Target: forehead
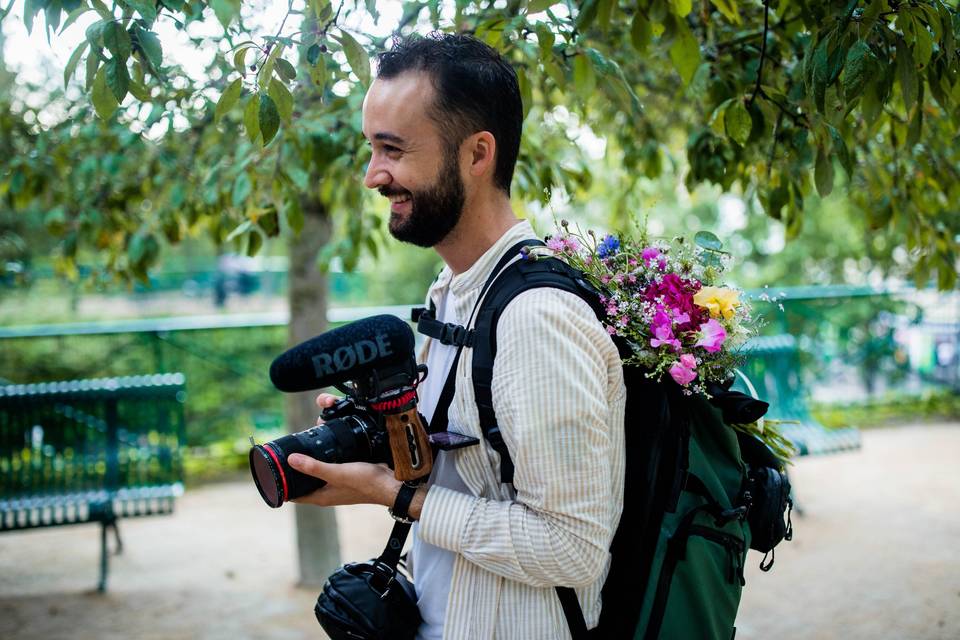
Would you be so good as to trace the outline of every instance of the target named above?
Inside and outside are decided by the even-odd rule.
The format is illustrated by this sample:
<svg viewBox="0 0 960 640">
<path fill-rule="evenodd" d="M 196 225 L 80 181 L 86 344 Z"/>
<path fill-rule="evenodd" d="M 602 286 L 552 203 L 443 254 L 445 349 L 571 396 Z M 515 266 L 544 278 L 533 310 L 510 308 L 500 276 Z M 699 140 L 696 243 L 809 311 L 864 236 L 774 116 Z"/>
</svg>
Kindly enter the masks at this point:
<svg viewBox="0 0 960 640">
<path fill-rule="evenodd" d="M 368 140 L 372 140 L 380 134 L 386 133 L 405 138 L 415 136 L 421 136 L 434 131 L 434 125 L 428 114 L 434 95 L 434 89 L 429 77 L 424 72 L 408 72 L 389 79 L 377 78 L 371 85 L 365 97 L 363 105 L 363 133 Z"/>
</svg>

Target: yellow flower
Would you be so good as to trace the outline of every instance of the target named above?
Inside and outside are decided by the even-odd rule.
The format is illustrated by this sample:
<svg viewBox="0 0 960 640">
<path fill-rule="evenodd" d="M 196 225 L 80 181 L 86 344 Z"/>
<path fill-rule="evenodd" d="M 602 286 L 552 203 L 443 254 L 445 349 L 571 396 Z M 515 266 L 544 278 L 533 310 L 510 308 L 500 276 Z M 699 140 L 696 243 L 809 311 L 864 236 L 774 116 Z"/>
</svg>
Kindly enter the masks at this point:
<svg viewBox="0 0 960 640">
<path fill-rule="evenodd" d="M 694 296 L 693 300 L 695 304 L 708 310 L 712 318 L 717 318 L 722 317 L 729 320 L 735 315 L 736 309 L 740 304 L 739 297 L 739 291 L 727 288 L 706 286 L 700 289 Z"/>
</svg>

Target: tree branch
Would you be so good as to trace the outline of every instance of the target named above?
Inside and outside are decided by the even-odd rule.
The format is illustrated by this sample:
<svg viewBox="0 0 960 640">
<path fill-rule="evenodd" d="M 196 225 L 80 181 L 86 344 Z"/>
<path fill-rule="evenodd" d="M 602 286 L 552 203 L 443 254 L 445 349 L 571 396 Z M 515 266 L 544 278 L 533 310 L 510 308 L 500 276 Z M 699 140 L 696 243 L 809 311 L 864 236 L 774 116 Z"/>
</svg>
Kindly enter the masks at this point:
<svg viewBox="0 0 960 640">
<path fill-rule="evenodd" d="M 766 56 L 766 51 L 769 28 L 769 13 L 770 9 L 769 0 L 764 0 L 764 28 L 763 30 L 760 57 L 757 72 L 756 84 L 752 95 L 748 102 L 748 108 L 753 105 L 757 96 L 761 89 L 763 67 Z"/>
</svg>

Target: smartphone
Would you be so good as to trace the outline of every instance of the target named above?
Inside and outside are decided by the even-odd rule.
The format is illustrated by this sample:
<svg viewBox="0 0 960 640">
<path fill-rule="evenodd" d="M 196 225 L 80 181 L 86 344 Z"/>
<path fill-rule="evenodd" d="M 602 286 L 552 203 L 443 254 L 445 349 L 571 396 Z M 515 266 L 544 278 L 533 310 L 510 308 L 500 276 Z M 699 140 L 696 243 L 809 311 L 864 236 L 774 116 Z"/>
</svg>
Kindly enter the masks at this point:
<svg viewBox="0 0 960 640">
<path fill-rule="evenodd" d="M 439 449 L 447 451 L 475 445 L 480 442 L 477 438 L 450 431 L 444 431 L 435 433 L 429 435 L 429 439 L 430 443 L 438 447 Z"/>
</svg>

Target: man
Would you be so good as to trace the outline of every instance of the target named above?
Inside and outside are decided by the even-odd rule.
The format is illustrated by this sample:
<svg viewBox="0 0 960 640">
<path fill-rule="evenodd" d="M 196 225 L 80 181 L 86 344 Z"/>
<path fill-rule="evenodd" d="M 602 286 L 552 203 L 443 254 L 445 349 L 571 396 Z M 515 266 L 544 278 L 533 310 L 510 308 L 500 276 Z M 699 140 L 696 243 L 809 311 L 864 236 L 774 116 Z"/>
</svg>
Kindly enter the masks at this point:
<svg viewBox="0 0 960 640">
<path fill-rule="evenodd" d="M 618 351 L 588 305 L 575 295 L 554 289 L 535 289 L 520 294 L 502 313 L 497 332 L 498 349 L 493 374 L 493 402 L 503 436 L 515 465 L 514 484 L 500 484 L 499 456 L 482 438 L 471 379 L 471 352 L 465 348 L 457 365 L 455 394 L 448 412 L 449 429 L 480 438 L 480 445 L 439 454 L 428 484 L 418 488 L 408 512 L 417 522 L 411 560 L 423 622 L 418 638 L 556 640 L 570 635 L 554 586 L 575 586 L 588 628 L 596 625 L 600 610 L 600 589 L 609 566 L 609 547 L 621 511 L 624 467 L 623 420 L 625 393 Z M 379 73 L 365 97 L 362 130 L 373 151 L 364 182 L 391 200 L 390 232 L 400 240 L 435 249 L 447 265 L 428 292 L 441 321 L 467 325 L 481 289 L 498 260 L 520 240 L 536 237 L 530 225 L 515 216 L 509 200 L 510 184 L 520 144 L 522 109 L 515 71 L 492 49 L 467 35 L 436 35 L 400 40 L 379 57 Z M 387 468 L 366 463 L 326 464 L 295 454 L 288 459 L 293 468 L 327 480 L 328 485 L 300 501 L 324 506 L 363 503 L 393 505 L 401 485 Z M 424 349 L 430 374 L 420 389 L 420 409 L 430 421 L 456 348 L 428 340 Z M 328 407 L 334 397 L 324 395 L 317 402 Z"/>
</svg>

